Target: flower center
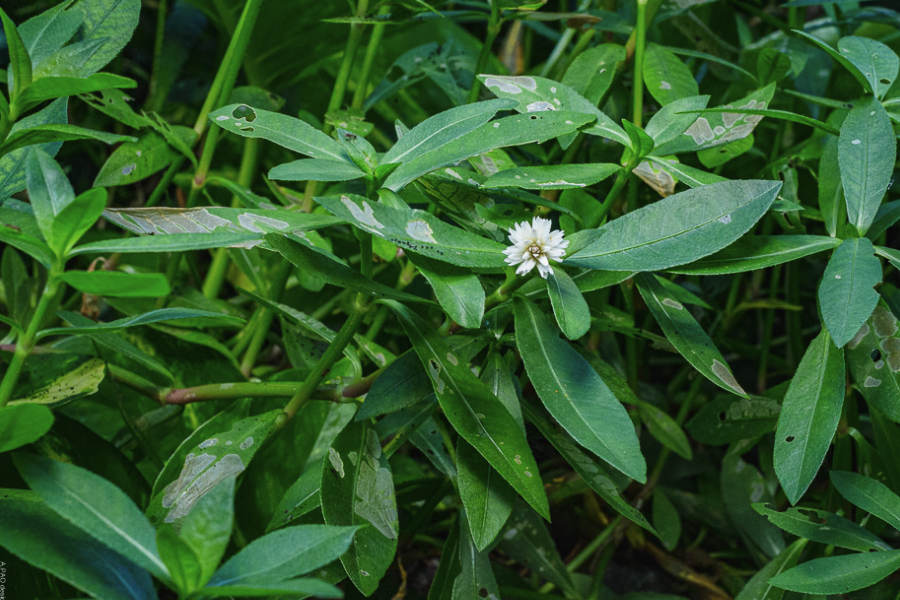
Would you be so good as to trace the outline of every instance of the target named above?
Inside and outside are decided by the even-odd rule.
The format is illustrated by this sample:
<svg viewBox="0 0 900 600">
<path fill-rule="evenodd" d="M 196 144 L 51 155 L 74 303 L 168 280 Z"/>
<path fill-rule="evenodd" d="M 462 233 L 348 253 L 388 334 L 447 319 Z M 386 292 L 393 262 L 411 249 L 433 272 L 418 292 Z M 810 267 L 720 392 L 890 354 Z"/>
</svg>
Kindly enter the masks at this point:
<svg viewBox="0 0 900 600">
<path fill-rule="evenodd" d="M 535 243 L 528 247 L 528 252 L 535 258 L 540 257 L 543 253 L 541 246 Z"/>
</svg>

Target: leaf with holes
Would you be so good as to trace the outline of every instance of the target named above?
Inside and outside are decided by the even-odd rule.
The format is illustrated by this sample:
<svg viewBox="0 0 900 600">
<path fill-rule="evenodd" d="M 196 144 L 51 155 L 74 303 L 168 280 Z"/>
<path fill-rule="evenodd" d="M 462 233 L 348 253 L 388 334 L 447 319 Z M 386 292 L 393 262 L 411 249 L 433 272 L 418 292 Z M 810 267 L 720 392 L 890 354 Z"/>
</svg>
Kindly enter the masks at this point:
<svg viewBox="0 0 900 600">
<path fill-rule="evenodd" d="M 766 517 L 771 523 L 792 534 L 812 541 L 864 552 L 876 550 L 891 550 L 890 546 L 878 537 L 863 527 L 844 517 L 833 513 L 817 509 L 792 507 L 783 512 L 778 512 L 765 503 L 753 504 L 754 510 Z"/>
<path fill-rule="evenodd" d="M 843 404 L 845 387 L 844 352 L 833 344 L 827 330 L 823 330 L 806 350 L 785 396 L 776 431 L 774 457 L 775 472 L 790 502 L 795 505 L 814 479 L 830 446 L 839 421 Z"/>
<path fill-rule="evenodd" d="M 882 299 L 874 310 L 871 316 L 846 346 L 848 367 L 859 391 L 868 403 L 882 412 L 894 422 L 900 422 L 900 323 Z"/>
<path fill-rule="evenodd" d="M 876 98 L 881 99 L 885 96 L 897 77 L 900 66 L 900 59 L 891 48 L 880 42 L 866 37 L 848 36 L 840 39 L 837 45 L 837 51 L 859 71 L 868 82 Z"/>
<path fill-rule="evenodd" d="M 582 188 L 591 186 L 602 181 L 620 170 L 620 166 L 609 163 L 599 163 L 597 164 L 557 165 L 526 167 L 518 167 L 502 170 L 491 176 L 481 186 L 486 188 L 516 187 L 526 189 L 559 189 Z"/>
</svg>

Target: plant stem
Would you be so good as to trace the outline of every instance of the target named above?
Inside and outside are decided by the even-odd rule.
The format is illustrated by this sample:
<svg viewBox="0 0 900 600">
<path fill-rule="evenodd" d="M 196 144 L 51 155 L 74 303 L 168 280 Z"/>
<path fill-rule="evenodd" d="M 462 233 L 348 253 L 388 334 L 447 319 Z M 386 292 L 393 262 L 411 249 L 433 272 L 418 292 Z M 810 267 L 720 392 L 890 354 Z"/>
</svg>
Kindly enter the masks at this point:
<svg viewBox="0 0 900 600">
<path fill-rule="evenodd" d="M 601 205 L 601 209 L 595 219 L 598 225 L 608 213 L 614 201 L 615 201 L 622 189 L 629 179 L 630 172 L 627 168 L 623 168 L 617 175 L 617 177 L 612 187 Z"/>
<path fill-rule="evenodd" d="M 48 278 L 40 299 L 27 328 L 17 342 L 13 357 L 0 385 L 0 408 L 4 407 L 11 399 L 25 361 L 30 354 L 35 344 L 35 339 L 46 314 L 56 300 L 60 282 L 55 278 L 64 269 L 60 260 L 49 271 Z"/>
<path fill-rule="evenodd" d="M 245 376 L 249 377 L 275 316 L 275 312 L 264 307 L 260 311 L 249 346 L 243 358 L 240 369 Z M 275 279 L 269 291 L 269 299 L 278 302 L 285 289 L 293 264 L 285 260 L 280 263 Z"/>
<path fill-rule="evenodd" d="M 202 288 L 204 296 L 208 298 L 216 298 L 221 290 L 229 262 L 227 248 L 217 248 Z M 238 185 L 247 188 L 251 186 L 256 175 L 261 140 L 257 138 L 245 138 L 244 143 L 244 149 L 237 181 Z M 234 209 L 240 207 L 240 200 L 234 195 L 231 205 Z"/>
<path fill-rule="evenodd" d="M 620 514 L 604 528 L 599 535 L 594 538 L 576 557 L 571 560 L 567 566 L 567 570 L 571 573 L 575 572 L 586 560 L 590 558 L 605 541 L 611 536 L 622 519 Z"/>
<path fill-rule="evenodd" d="M 171 184 L 180 169 L 186 160 L 183 155 L 174 161 L 169 167 L 164 174 L 145 203 L 143 207 L 148 208 L 156 206 L 160 201 Z"/>
<path fill-rule="evenodd" d="M 501 14 L 498 1 L 491 1 L 491 13 L 488 23 L 486 37 L 481 49 L 473 76 L 472 85 L 467 99 L 467 103 L 472 103 L 477 101 L 482 83 L 477 79 L 478 75 L 483 74 L 487 67 L 491 54 L 493 45 L 502 25 Z"/>
<path fill-rule="evenodd" d="M 153 63 L 149 86 L 149 93 L 146 105 L 149 110 L 160 112 L 165 99 L 159 97 L 158 82 L 164 39 L 166 18 L 168 11 L 168 0 L 159 0 L 158 2 L 156 27 L 154 40 L 153 57 Z"/>
<path fill-rule="evenodd" d="M 633 92 L 633 122 L 638 128 L 642 127 L 643 105 L 643 65 L 646 41 L 647 11 L 647 4 L 648 0 L 637 0 L 637 18 L 635 32 L 635 52 L 634 69 Z"/>
<path fill-rule="evenodd" d="M 512 293 L 521 287 L 530 280 L 530 278 L 517 276 L 513 267 L 506 268 L 506 281 L 489 296 L 486 298 L 485 307 L 485 312 L 511 298 Z"/>
<path fill-rule="evenodd" d="M 355 109 L 361 109 L 365 101 L 368 90 L 368 83 L 371 73 L 386 26 L 385 22 L 375 24 L 369 41 L 358 81 L 357 81 L 351 105 Z M 383 4 L 378 11 L 378 16 L 384 16 L 388 14 L 391 8 L 389 4 Z"/>
<path fill-rule="evenodd" d="M 342 355 L 345 348 L 351 341 L 362 324 L 368 309 L 362 297 L 358 295 L 354 309 L 335 338 L 330 344 L 313 369 L 311 374 L 286 406 L 284 410 L 286 417 L 285 423 L 293 418 L 302 406 L 313 397 L 319 385 L 327 375 L 333 365 Z"/>
</svg>

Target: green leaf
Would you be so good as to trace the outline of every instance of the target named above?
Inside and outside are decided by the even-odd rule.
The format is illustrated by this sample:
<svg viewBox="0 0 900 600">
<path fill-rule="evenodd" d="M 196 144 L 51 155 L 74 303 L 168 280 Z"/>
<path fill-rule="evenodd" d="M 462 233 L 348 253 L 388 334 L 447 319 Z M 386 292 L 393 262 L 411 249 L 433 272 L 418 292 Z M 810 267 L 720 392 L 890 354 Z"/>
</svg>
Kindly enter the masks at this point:
<svg viewBox="0 0 900 600">
<path fill-rule="evenodd" d="M 14 131 L 0 146 L 0 156 L 10 153 L 18 149 L 33 145 L 84 139 L 90 139 L 100 141 L 107 144 L 112 144 L 122 142 L 135 141 L 132 136 L 120 135 L 87 129 L 73 125 L 49 123 Z"/>
<path fill-rule="evenodd" d="M 643 482 L 646 477 L 646 467 L 632 422 L 623 406 L 588 362 L 566 342 L 560 339 L 551 320 L 529 301 L 516 297 L 515 304 L 515 325 L 517 345 L 525 363 L 526 372 L 544 404 L 553 416 L 575 440 L 630 477 Z"/>
<path fill-rule="evenodd" d="M 350 222 L 369 233 L 432 259 L 465 267 L 498 268 L 505 266 L 504 245 L 445 223 L 431 214 L 421 210 L 388 208 L 385 204 L 372 202 L 361 196 L 342 195 L 314 198 L 318 203 L 341 220 Z"/>
<path fill-rule="evenodd" d="M 848 519 L 833 513 L 817 509 L 792 507 L 783 512 L 779 512 L 762 503 L 752 505 L 758 513 L 768 518 L 771 523 L 792 534 L 812 541 L 863 552 L 875 550 L 891 550 L 890 546 L 868 530 Z M 836 475 L 841 472 L 832 472 L 832 479 Z"/>
<path fill-rule="evenodd" d="M 376 379 L 356 415 L 356 420 L 368 419 L 385 414 L 391 413 L 426 400 L 433 394 L 433 389 L 418 357 L 413 351 L 408 351 L 388 366 L 384 372 Z"/>
<path fill-rule="evenodd" d="M 136 141 L 126 142 L 115 149 L 100 169 L 93 183 L 95 187 L 111 187 L 131 184 L 144 179 L 163 169 L 181 156 L 178 150 L 172 147 L 163 136 L 155 131 L 147 129 Z M 174 126 L 175 134 L 186 138 L 195 135 L 192 128 Z"/>
<path fill-rule="evenodd" d="M 704 405 L 686 425 L 687 430 L 696 441 L 709 445 L 723 445 L 746 439 L 756 438 L 775 430 L 781 408 L 781 404 L 775 400 L 757 396 L 751 396 L 747 398 L 736 398 L 732 396 L 719 396 L 709 403 Z"/>
<path fill-rule="evenodd" d="M 398 516 L 391 469 L 375 431 L 362 422 L 351 422 L 336 438 L 323 465 L 321 487 L 322 509 L 326 525 L 341 526 L 341 531 L 354 532 L 358 526 L 364 526 L 353 539 L 353 543 L 340 552 L 342 564 L 354 585 L 365 595 L 369 595 L 376 590 L 388 567 L 392 564 L 396 551 L 399 532 Z"/>
<path fill-rule="evenodd" d="M 194 593 L 196 597 L 210 597 L 214 598 L 231 597 L 261 597 L 265 598 L 282 597 L 288 597 L 305 598 L 309 597 L 338 599 L 344 596 L 340 589 L 329 583 L 317 579 L 306 578 L 274 582 L 270 581 L 261 582 L 251 585 L 233 585 L 205 588 Z"/>
<path fill-rule="evenodd" d="M 16 99 L 15 103 L 22 113 L 43 102 L 57 98 L 110 89 L 134 88 L 137 84 L 131 79 L 108 73 L 97 73 L 85 78 L 73 77 L 42 77 L 36 80 L 23 92 Z"/>
<path fill-rule="evenodd" d="M 232 533 L 233 521 L 235 477 L 228 477 L 216 485 L 199 500 L 189 514 L 181 520 L 177 533 L 172 525 L 166 524 L 159 529 L 157 540 L 159 544 L 162 532 L 172 532 L 179 541 L 184 554 L 194 558 L 196 566 L 192 567 L 190 560 L 186 561 L 190 570 L 182 580 L 190 585 L 188 589 L 192 591 L 205 585 L 214 574 L 227 548 Z M 174 579 L 178 580 L 178 576 L 172 564 L 164 546 L 160 544 L 160 553 Z"/>
<path fill-rule="evenodd" d="M 53 413 L 46 406 L 31 404 L 9 405 L 0 410 L 0 453 L 9 451 L 34 442 L 39 439 L 50 430 L 54 421 Z"/>
<path fill-rule="evenodd" d="M 170 252 L 174 253 L 195 250 L 229 247 L 244 248 L 258 244 L 260 239 L 264 237 L 264 233 L 238 232 L 215 232 L 201 234 L 191 233 L 160 235 L 154 235 L 143 237 L 105 240 L 83 244 L 75 247 L 69 252 L 70 256 L 85 254 L 130 253 L 155 253 Z"/>
<path fill-rule="evenodd" d="M 546 526 L 532 510 L 520 502 L 515 508 L 499 545 L 502 550 L 520 564 L 525 565 L 535 574 L 541 578 L 554 584 L 570 598 L 580 596 L 575 589 L 571 576 L 557 550 L 556 545 Z"/>
<path fill-rule="evenodd" d="M 792 30 L 792 32 L 826 52 L 834 60 L 846 68 L 851 75 L 859 82 L 866 94 L 874 94 L 874 91 L 869 80 L 857 66 L 846 57 L 844 53 L 839 52 L 818 38 L 799 30 Z"/>
<path fill-rule="evenodd" d="M 762 85 L 777 82 L 783 79 L 790 73 L 792 66 L 792 62 L 790 56 L 774 48 L 764 48 L 757 58 L 757 68 L 758 80 Z"/>
<path fill-rule="evenodd" d="M 766 556 L 775 557 L 785 548 L 782 532 L 764 517 L 753 510 L 751 504 L 756 501 L 773 502 L 771 490 L 767 486 L 767 480 L 756 467 L 734 454 L 728 454 L 722 463 L 720 486 L 722 500 L 729 515 L 742 534 L 751 540 Z"/>
<path fill-rule="evenodd" d="M 34 231 L 38 237 L 24 233 L 19 225 L 7 222 L 10 216 L 19 217 L 16 211 L 10 211 L 4 208 L 0 208 L 0 241 L 33 257 L 46 268 L 49 269 L 54 261 L 55 254 L 47 244 L 41 239 L 39 231 Z M 32 224 L 35 220 L 29 215 Z"/>
<path fill-rule="evenodd" d="M 707 107 L 710 97 L 705 95 L 698 95 L 681 98 L 668 103 L 659 110 L 650 120 L 647 124 L 645 131 L 654 141 L 655 146 L 659 146 L 674 140 L 696 121 L 696 117 L 691 111 L 701 110 Z"/>
<path fill-rule="evenodd" d="M 784 594 L 783 590 L 772 585 L 769 580 L 795 565 L 807 543 L 806 539 L 799 539 L 785 549 L 770 561 L 751 578 L 734 600 L 782 600 Z"/>
<path fill-rule="evenodd" d="M 652 533 L 656 533 L 653 528 L 640 511 L 631 506 L 627 500 L 620 495 L 619 487 L 600 462 L 579 448 L 573 440 L 566 434 L 557 430 L 552 423 L 552 418 L 534 402 L 525 400 L 522 405 L 523 410 L 529 421 L 539 429 L 541 433 L 557 450 L 589 487 L 593 490 L 617 512 Z"/>
<path fill-rule="evenodd" d="M 478 77 L 489 90 L 499 97 L 514 100 L 519 104 L 515 109 L 531 118 L 536 114 L 552 111 L 569 111 L 580 114 L 579 128 L 587 123 L 594 122 L 592 126 L 584 129 L 585 133 L 613 140 L 626 146 L 630 146 L 630 141 L 624 130 L 609 117 L 597 108 L 596 101 L 592 102 L 567 85 L 551 80 L 539 77 L 520 77 L 479 75 Z M 567 148 L 574 139 L 574 132 L 563 132 L 556 135 L 569 134 L 560 140 L 562 147 Z M 500 123 L 516 123 L 501 118 Z M 590 114 L 595 118 L 587 118 Z"/>
<path fill-rule="evenodd" d="M 587 333 L 590 327 L 591 319 L 590 313 L 587 303 L 572 278 L 561 269 L 554 269 L 545 280 L 547 287 L 548 293 L 556 320 L 563 334 L 572 341 L 577 340 Z"/>
<path fill-rule="evenodd" d="M 108 333 L 128 328 L 155 323 L 168 322 L 183 319 L 192 319 L 199 318 L 208 319 L 218 324 L 242 324 L 245 320 L 238 317 L 209 311 L 185 308 L 165 308 L 152 311 L 147 313 L 103 323 L 99 323 L 88 327 L 53 328 L 40 331 L 37 335 L 38 339 L 54 335 L 64 335 Z"/>
<path fill-rule="evenodd" d="M 327 159 L 318 159 L 312 158 L 299 160 L 277 166 L 270 170 L 267 176 L 271 180 L 294 181 L 345 181 L 363 178 L 367 174 L 354 165 L 345 162 Z"/>
<path fill-rule="evenodd" d="M 900 326 L 897 319 L 882 300 L 874 310 L 871 316 L 847 345 L 848 366 L 856 383 L 856 387 L 868 403 L 882 412 L 893 421 L 900 422 L 900 343 Z"/>
<path fill-rule="evenodd" d="M 215 487 L 217 483 L 244 471 L 256 453 L 270 435 L 278 418 L 284 414 L 279 408 L 253 417 L 232 421 L 241 412 L 241 406 L 236 406 L 233 413 L 213 418 L 187 438 L 169 460 L 154 485 L 154 495 L 146 512 L 152 523 L 175 523 L 177 528 L 195 509 L 201 499 Z"/>
<path fill-rule="evenodd" d="M 484 551 L 496 538 L 512 512 L 517 495 L 509 485 L 471 445 L 463 439 L 459 439 L 457 449 L 458 487 L 474 544 L 478 551 Z"/>
<path fill-rule="evenodd" d="M 39 404 L 51 407 L 61 406 L 82 397 L 96 393 L 106 374 L 106 365 L 103 360 L 95 358 L 86 361 L 73 369 L 60 374 L 52 372 L 46 374 L 42 373 L 38 384 L 34 384 L 24 394 L 10 404 L 26 403 L 31 404 Z"/>
<path fill-rule="evenodd" d="M 900 567 L 900 549 L 881 552 L 871 552 L 815 559 L 780 574 L 770 580 L 772 584 L 784 589 L 801 593 L 825 595 L 838 595 L 864 588 L 881 581 Z"/>
<path fill-rule="evenodd" d="M 335 133 L 338 141 L 357 168 L 362 170 L 367 174 L 374 175 L 379 164 L 374 147 L 363 137 L 340 127 L 337 127 Z"/>
<path fill-rule="evenodd" d="M 653 490 L 652 520 L 654 525 L 665 548 L 670 552 L 676 548 L 682 532 L 682 525 L 680 516 L 677 510 L 662 490 L 658 487 Z"/>
<path fill-rule="evenodd" d="M 58 50 L 71 39 L 82 23 L 84 16 L 83 12 L 78 8 L 70 8 L 73 1 L 69 0 L 60 3 L 23 23 L 18 29 L 33 67 L 37 67 L 42 61 Z"/>
<path fill-rule="evenodd" d="M 278 583 L 310 572 L 334 560 L 349 549 L 358 527 L 338 527 L 327 525 L 300 525 L 268 534 L 252 542 L 231 558 L 218 570 L 210 581 L 207 587 L 235 586 L 239 587 L 264 586 L 269 583 Z"/>
<path fill-rule="evenodd" d="M 394 301 L 384 300 L 401 322 L 428 374 L 445 415 L 462 437 L 476 448 L 489 463 L 545 518 L 549 518 L 548 504 L 536 463 L 524 435 L 507 409 L 450 349 L 433 328 L 406 307 Z"/>
<path fill-rule="evenodd" d="M 17 490 L 18 494 L 6 493 L 0 503 L 0 545 L 25 561 L 56 576 L 92 596 L 106 600 L 154 600 L 158 598 L 149 574 L 52 511 L 34 494 Z"/>
<path fill-rule="evenodd" d="M 157 546 L 161 557 L 169 572 L 172 583 L 172 587 L 183 594 L 187 594 L 203 586 L 201 579 L 201 570 L 199 558 L 192 548 L 177 535 L 171 526 L 166 526 L 159 529 L 156 536 Z"/>
<path fill-rule="evenodd" d="M 897 145 L 890 120 L 881 103 L 873 98 L 867 98 L 856 102 L 841 126 L 838 148 L 838 158 L 844 194 L 850 223 L 855 226 L 860 235 L 864 235 L 874 219 L 892 177 Z"/>
<path fill-rule="evenodd" d="M 59 276 L 60 280 L 70 285 L 81 292 L 100 296 L 121 297 L 160 297 L 169 295 L 171 291 L 168 281 L 164 275 L 156 273 L 130 273 L 107 271 L 67 271 Z"/>
<path fill-rule="evenodd" d="M 502 118 L 482 125 L 450 142 L 418 156 L 404 163 L 388 177 L 383 186 L 397 192 L 411 182 L 423 175 L 439 168 L 454 165 L 468 158 L 480 155 L 497 148 L 527 144 L 535 142 L 540 143 L 570 133 L 578 131 L 580 127 L 594 120 L 594 115 L 568 111 L 544 111 L 535 113 L 516 115 Z"/>
<path fill-rule="evenodd" d="M 482 600 L 486 597 L 491 598 L 500 598 L 500 593 L 491 566 L 488 551 L 479 551 L 475 545 L 470 534 L 465 513 L 461 513 L 459 518 L 460 526 L 460 532 L 458 537 L 459 549 L 459 574 L 452 583 L 452 590 L 451 599 L 456 600 Z"/>
<path fill-rule="evenodd" d="M 709 380 L 727 391 L 746 397 L 746 393 L 737 381 L 725 359 L 712 340 L 697 322 L 692 315 L 664 286 L 657 275 L 641 273 L 637 278 L 638 290 L 669 341 L 684 358 Z"/>
<path fill-rule="evenodd" d="M 79 76 L 87 76 L 100 70 L 117 56 L 130 40 L 138 24 L 141 4 L 140 0 L 94 0 L 87 3 L 79 3 L 78 7 L 84 12 L 84 22 L 78 34 L 83 43 L 97 42 L 97 47 L 83 63 L 79 65 Z"/>
<path fill-rule="evenodd" d="M 106 206 L 107 196 L 106 190 L 102 188 L 93 188 L 76 197 L 73 201 L 63 208 L 53 220 L 49 237 L 52 241 L 52 245 L 59 256 L 66 256 L 85 233 L 97 222 Z"/>
<path fill-rule="evenodd" d="M 139 509 L 128 496 L 112 483 L 80 467 L 27 454 L 20 454 L 15 457 L 15 463 L 22 476 L 33 490 L 37 492 L 50 508 L 99 541 L 164 581 L 169 581 L 168 570 L 160 558 L 157 550 L 155 531 Z"/>
<path fill-rule="evenodd" d="M 838 130 L 828 124 L 806 116 L 782 110 L 770 109 L 720 107 L 693 111 L 694 114 L 712 114 L 735 115 L 745 115 L 745 121 L 749 121 L 750 117 L 755 117 L 759 119 L 763 117 L 769 117 L 788 121 L 813 127 L 820 130 L 833 135 L 838 135 Z M 729 136 L 730 139 L 721 141 L 718 143 L 724 143 L 738 139 L 742 139 L 751 133 L 744 130 L 739 130 L 746 134 L 735 138 Z M 704 132 L 707 127 L 703 127 Z M 702 138 L 705 135 L 700 134 Z"/>
<path fill-rule="evenodd" d="M 826 140 L 818 168 L 818 199 L 819 207 L 826 229 L 830 236 L 836 237 L 842 216 L 845 212 L 844 199 L 839 162 L 839 138 L 830 135 Z"/>
<path fill-rule="evenodd" d="M 750 135 L 764 116 L 755 112 L 764 108 L 770 103 L 775 91 L 775 84 L 771 84 L 749 94 L 745 97 L 718 108 L 693 111 L 692 114 L 703 113 L 682 134 L 671 141 L 656 147 L 656 155 L 661 156 L 697 151 L 744 138 Z"/>
<path fill-rule="evenodd" d="M 454 600 L 453 589 L 456 580 L 461 571 L 460 556 L 460 529 L 461 523 L 464 519 L 464 513 L 460 513 L 459 517 L 454 519 L 442 549 L 440 560 L 431 586 L 428 593 L 427 600 Z M 472 553 L 473 543 L 467 541 L 467 547 Z"/>
<path fill-rule="evenodd" d="M 852 36 L 845 36 L 838 41 L 837 50 L 865 77 L 876 98 L 880 99 L 884 98 L 900 71 L 900 59 L 889 46 L 875 40 L 866 37 Z"/>
<path fill-rule="evenodd" d="M 639 412 L 642 420 L 646 425 L 650 434 L 666 448 L 687 460 L 691 460 L 693 455 L 691 447 L 686 435 L 678 423 L 664 411 L 651 404 L 636 399 Z"/>
<path fill-rule="evenodd" d="M 512 108 L 517 105 L 513 100 L 497 99 L 458 106 L 432 116 L 404 134 L 384 156 L 381 162 L 385 164 L 407 162 L 449 143 L 453 142 L 471 131 L 485 124 L 500 110 Z"/>
<path fill-rule="evenodd" d="M 5 155 L 0 155 L 0 201 L 26 188 L 26 158 L 33 148 L 22 148 Z M 52 123 L 68 123 L 67 98 L 61 98 L 51 103 L 45 108 L 19 120 L 13 125 L 10 135 L 41 124 Z M 56 155 L 62 143 L 57 142 L 42 145 L 41 149 L 51 155 Z"/>
<path fill-rule="evenodd" d="M 617 218 L 599 229 L 601 234 L 598 240 L 570 256 L 565 263 L 592 269 L 630 271 L 654 271 L 689 263 L 709 255 L 731 244 L 749 230 L 768 210 L 781 188 L 781 182 L 752 180 L 748 181 L 730 181 L 703 186 L 673 195 Z"/>
<path fill-rule="evenodd" d="M 702 150 L 697 153 L 698 158 L 705 168 L 709 169 L 713 169 L 722 165 L 738 157 L 752 149 L 754 145 L 754 135 L 749 136 L 721 145 L 715 147 Z"/>
<path fill-rule="evenodd" d="M 401 301 L 433 304 L 429 300 L 403 292 L 363 277 L 358 271 L 351 269 L 332 255 L 327 254 L 300 239 L 277 234 L 268 234 L 266 240 L 268 245 L 298 267 L 301 271 L 312 272 L 329 283 L 338 287 L 350 289 L 375 297 L 393 298 Z"/>
<path fill-rule="evenodd" d="M 430 284 L 440 305 L 454 321 L 466 328 L 476 329 L 480 328 L 485 306 L 485 291 L 478 277 L 465 269 L 415 255 L 411 255 L 410 259 Z"/>
<path fill-rule="evenodd" d="M 844 399 L 845 379 L 843 350 L 837 349 L 824 329 L 807 349 L 788 388 L 779 418 L 775 439 L 774 459 L 775 471 L 789 501 L 796 504 L 813 480 L 828 451 L 840 417 Z"/>
<path fill-rule="evenodd" d="M 16 98 L 24 92 L 32 83 L 32 63 L 19 32 L 14 23 L 0 7 L 0 18 L 2 22 L 10 59 L 9 70 L 12 74 L 12 88 L 10 92 L 11 99 L 14 103 Z"/>
<path fill-rule="evenodd" d="M 209 113 L 209 120 L 226 130 L 245 137 L 265 139 L 300 154 L 318 159 L 334 160 L 354 166 L 352 162 L 338 142 L 319 130 L 299 119 L 278 113 L 250 107 L 244 104 L 233 104 Z"/>
<path fill-rule="evenodd" d="M 673 273 L 697 275 L 719 275 L 752 271 L 794 261 L 816 253 L 835 248 L 841 244 L 841 240 L 829 236 L 796 235 L 760 236 L 746 235 L 729 246 L 710 256 L 688 264 L 669 269 Z"/>
<path fill-rule="evenodd" d="M 900 498 L 881 482 L 861 474 L 845 471 L 831 471 L 830 475 L 832 483 L 840 494 L 850 502 L 865 511 L 881 519 L 896 529 L 900 529 Z"/>
<path fill-rule="evenodd" d="M 881 282 L 882 274 L 880 261 L 875 257 L 873 244 L 866 238 L 852 238 L 844 241 L 842 245 L 836 248 L 825 270 L 818 294 L 823 321 L 836 346 L 840 349 L 849 342 L 870 317 L 878 302 L 879 296 L 873 287 Z"/>
<path fill-rule="evenodd" d="M 606 43 L 588 49 L 578 55 L 568 68 L 561 82 L 572 88 L 596 106 L 600 101 L 614 80 L 617 64 L 625 60 L 627 54 L 623 45 Z"/>
<path fill-rule="evenodd" d="M 47 153 L 39 149 L 34 149 L 29 155 L 26 167 L 29 195 L 37 223 L 46 239 L 53 244 L 52 231 L 53 223 L 62 210 L 74 201 L 75 195 L 72 187 L 58 163 Z"/>
<path fill-rule="evenodd" d="M 643 66 L 643 78 L 648 92 L 663 106 L 680 99 L 699 95 L 699 88 L 691 72 L 680 59 L 664 48 L 656 44 L 650 43 L 646 48 Z"/>
<path fill-rule="evenodd" d="M 876 240 L 891 227 L 900 221 L 900 200 L 894 200 L 896 201 L 886 202 L 881 205 L 878 210 L 872 224 L 866 233 L 866 237 L 874 241 Z"/>
<path fill-rule="evenodd" d="M 321 506 L 320 490 L 321 476 L 321 468 L 312 468 L 306 469 L 287 491 L 276 508 L 266 530 L 267 533 L 288 525 L 294 518 L 298 518 Z"/>
<path fill-rule="evenodd" d="M 516 187 L 526 189 L 559 189 L 582 188 L 593 185 L 607 178 L 621 169 L 618 165 L 606 163 L 580 164 L 556 165 L 512 168 L 500 171 L 490 177 L 482 184 L 482 188 L 489 188 Z"/>
</svg>

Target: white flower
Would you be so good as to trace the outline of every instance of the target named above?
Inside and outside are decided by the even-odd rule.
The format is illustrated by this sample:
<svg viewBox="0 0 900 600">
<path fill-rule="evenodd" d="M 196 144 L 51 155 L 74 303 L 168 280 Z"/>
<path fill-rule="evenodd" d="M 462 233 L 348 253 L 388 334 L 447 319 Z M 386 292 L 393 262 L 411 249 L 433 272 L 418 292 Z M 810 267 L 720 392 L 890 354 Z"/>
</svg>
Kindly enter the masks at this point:
<svg viewBox="0 0 900 600">
<path fill-rule="evenodd" d="M 536 266 L 542 278 L 546 278 L 553 270 L 550 265 L 551 260 L 556 262 L 560 261 L 565 254 L 565 249 L 569 245 L 569 241 L 563 239 L 564 232 L 557 230 L 551 232 L 551 220 L 535 217 L 530 225 L 528 222 L 517 223 L 509 232 L 509 239 L 513 245 L 503 251 L 507 256 L 506 263 L 512 266 L 519 264 L 515 274 L 523 275 L 529 272 Z"/>
</svg>

